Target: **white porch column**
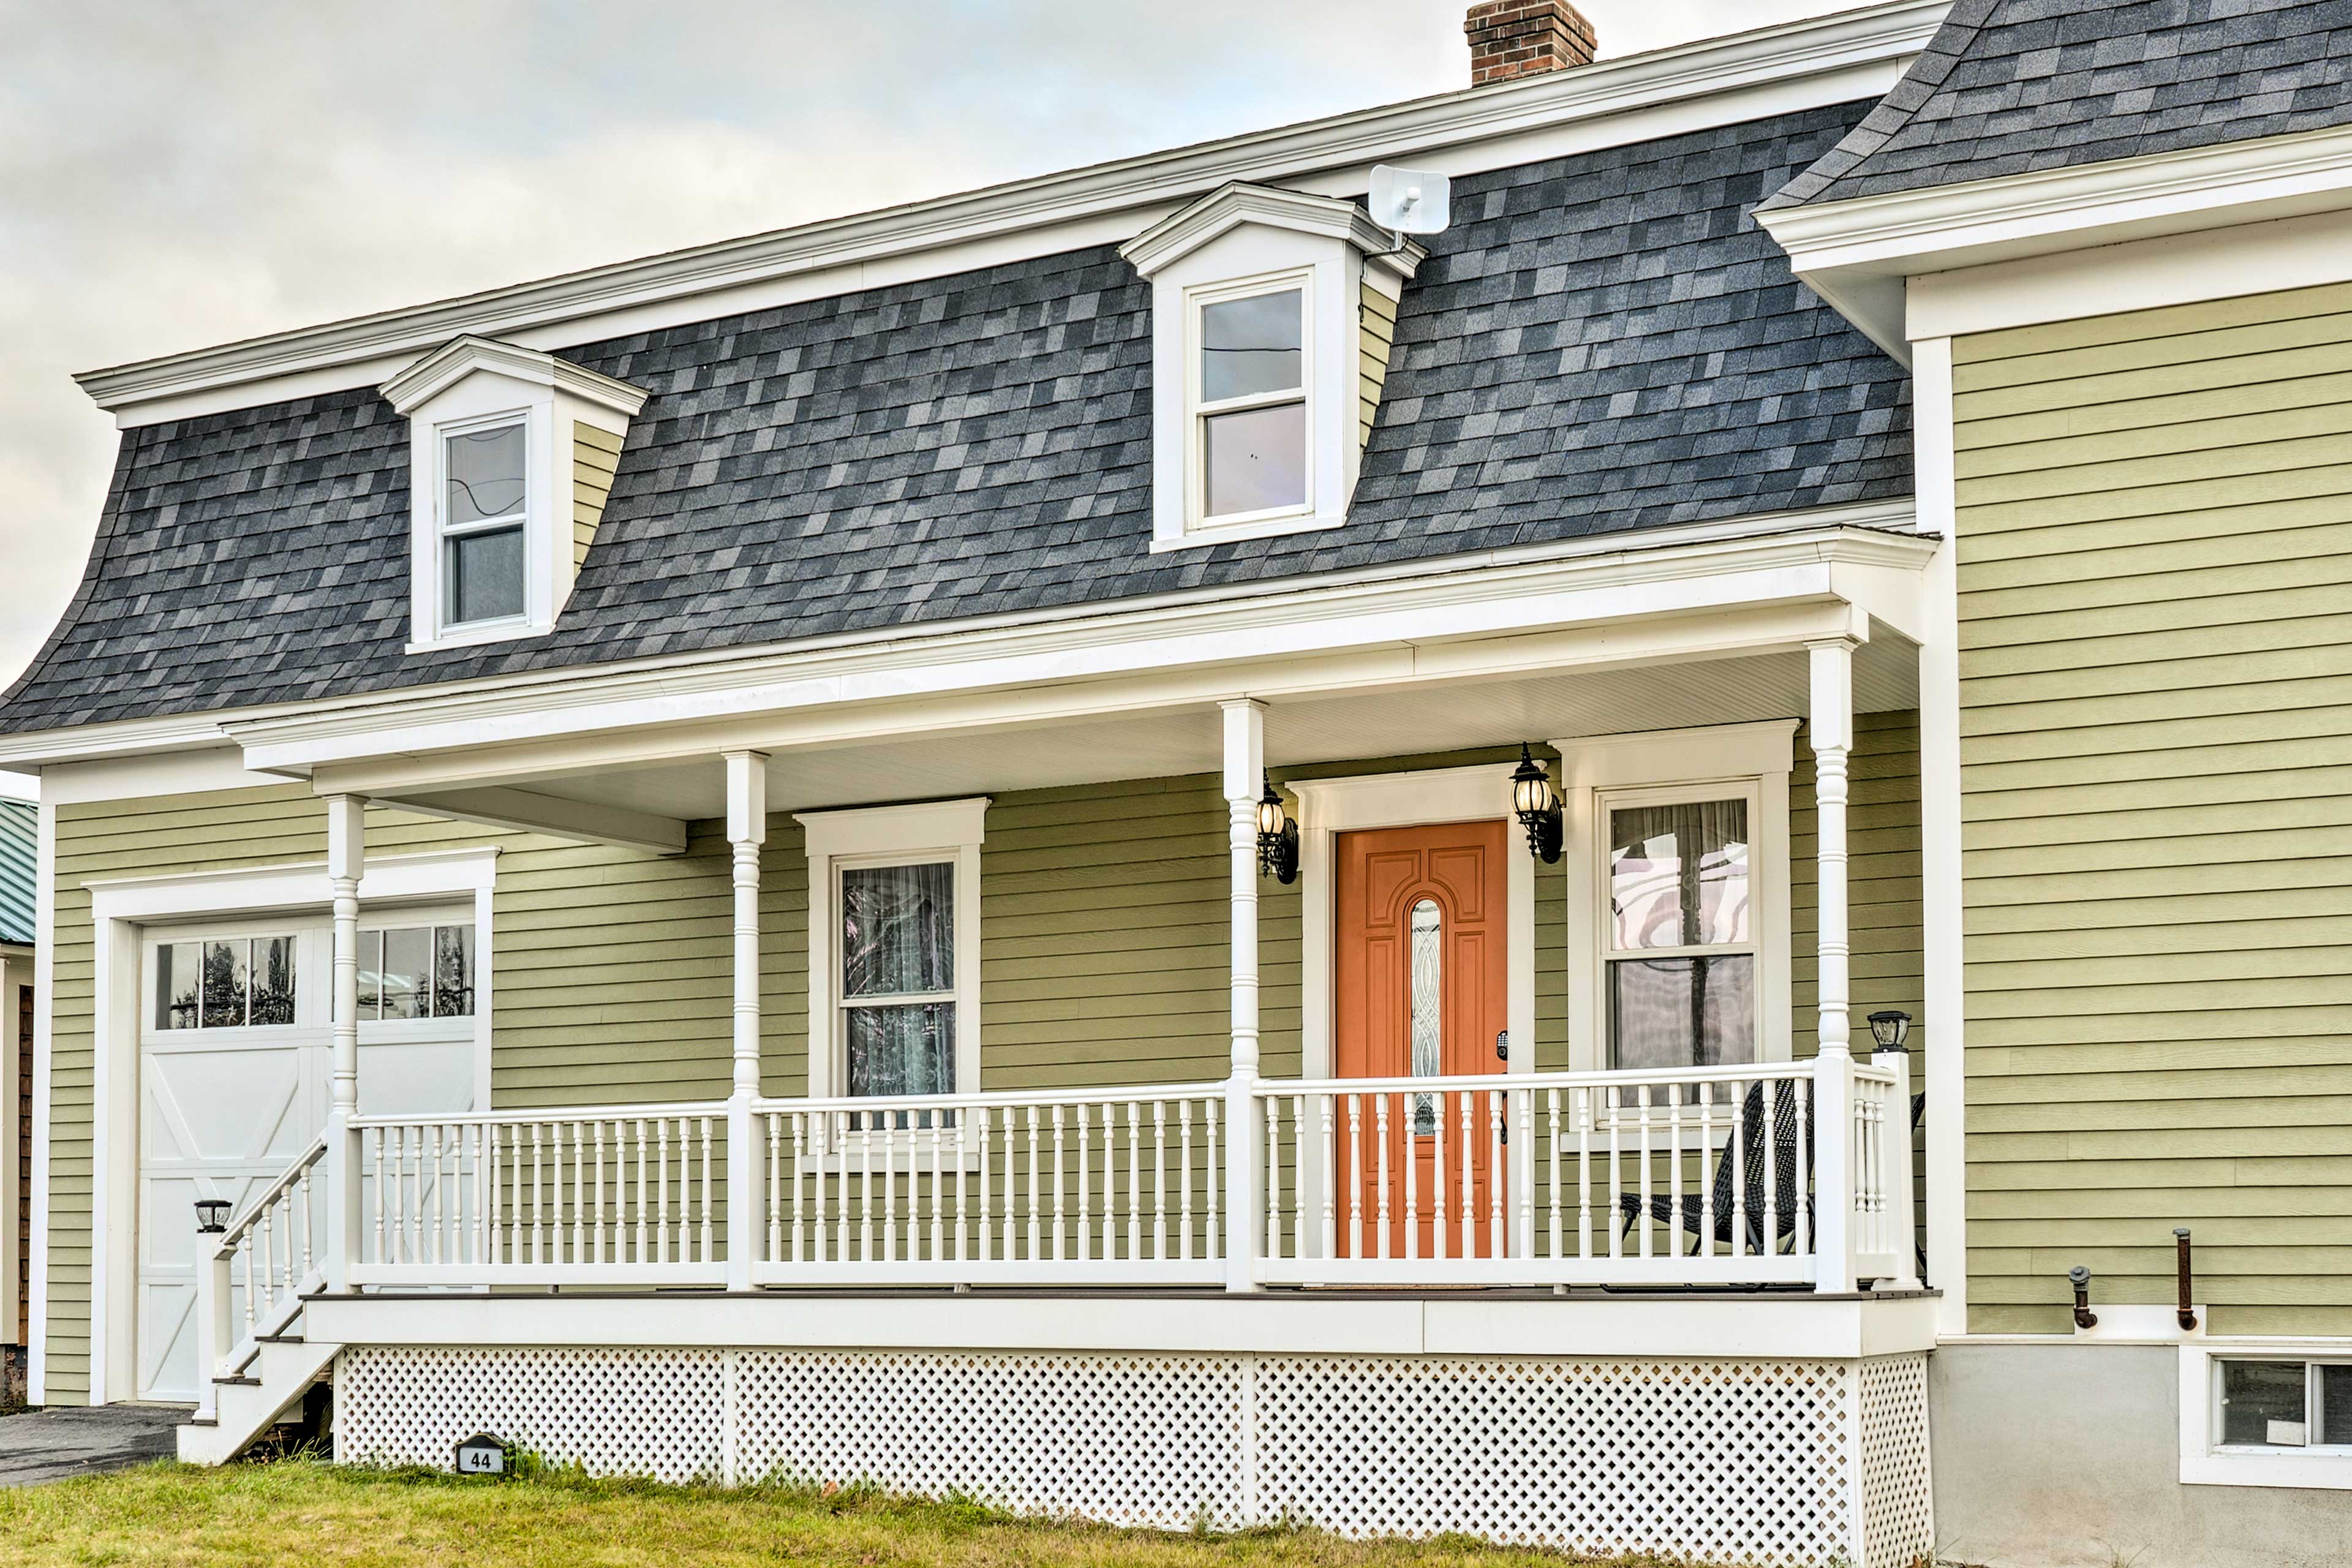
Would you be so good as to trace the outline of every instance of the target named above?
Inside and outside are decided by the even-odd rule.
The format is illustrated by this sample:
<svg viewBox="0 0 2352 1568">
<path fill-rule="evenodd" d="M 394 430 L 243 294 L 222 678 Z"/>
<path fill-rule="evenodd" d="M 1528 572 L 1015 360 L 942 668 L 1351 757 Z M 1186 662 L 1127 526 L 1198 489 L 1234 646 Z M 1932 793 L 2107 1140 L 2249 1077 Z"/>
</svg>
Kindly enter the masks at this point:
<svg viewBox="0 0 2352 1568">
<path fill-rule="evenodd" d="M 1260 1062 L 1256 837 L 1256 805 L 1264 770 L 1264 705 L 1245 698 L 1223 702 L 1223 790 L 1228 805 L 1231 870 L 1231 1060 L 1225 1097 L 1224 1221 L 1227 1289 L 1239 1293 L 1257 1289 L 1254 1270 L 1261 1239 L 1265 1200 L 1262 1131 L 1254 1093 Z"/>
<path fill-rule="evenodd" d="M 747 751 L 725 752 L 729 838 L 731 846 L 733 903 L 732 1084 L 728 1114 L 727 1285 L 730 1290 L 751 1290 L 760 1233 L 762 1170 L 752 1105 L 761 1089 L 760 895 L 761 855 L 766 836 L 766 754 Z"/>
<path fill-rule="evenodd" d="M 328 866 L 332 899 L 331 1079 L 327 1127 L 328 1233 L 323 1267 L 328 1291 L 347 1292 L 360 1239 L 362 1176 L 359 1133 L 350 1124 L 358 1112 L 358 1003 L 359 888 L 364 868 L 364 798 L 349 795 L 327 797 Z"/>
<path fill-rule="evenodd" d="M 1818 938 L 1818 1054 L 1815 1088 L 1815 1231 L 1819 1292 L 1848 1292 L 1855 1289 L 1853 1252 L 1853 1087 L 1850 1037 L 1850 956 L 1846 818 L 1849 756 L 1852 745 L 1852 661 L 1853 640 L 1843 638 L 1809 644 L 1811 669 L 1810 738 L 1815 759 Z"/>
</svg>

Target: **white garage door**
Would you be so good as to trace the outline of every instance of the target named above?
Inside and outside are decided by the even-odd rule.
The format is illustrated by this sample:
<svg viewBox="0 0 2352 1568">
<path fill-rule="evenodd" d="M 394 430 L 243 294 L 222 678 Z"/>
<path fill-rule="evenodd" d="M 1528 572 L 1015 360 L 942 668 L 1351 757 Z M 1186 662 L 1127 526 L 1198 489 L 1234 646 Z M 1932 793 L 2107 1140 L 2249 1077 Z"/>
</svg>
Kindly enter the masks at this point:
<svg viewBox="0 0 2352 1568">
<path fill-rule="evenodd" d="M 224 1198 L 236 1213 L 317 1137 L 324 1123 L 330 1084 L 330 928 L 322 921 L 278 921 L 149 931 L 144 945 L 140 1078 L 140 1186 L 137 1307 L 138 1397 L 193 1401 L 198 1391 L 194 1280 L 200 1250 L 193 1203 Z M 487 1037 L 475 1017 L 475 936 L 468 910 L 388 913 L 362 931 L 360 1106 L 364 1112 L 460 1111 L 474 1108 Z M 323 1237 L 324 1191 L 314 1191 L 316 1235 Z M 242 1289 L 231 1304 L 241 1328 Z"/>
</svg>

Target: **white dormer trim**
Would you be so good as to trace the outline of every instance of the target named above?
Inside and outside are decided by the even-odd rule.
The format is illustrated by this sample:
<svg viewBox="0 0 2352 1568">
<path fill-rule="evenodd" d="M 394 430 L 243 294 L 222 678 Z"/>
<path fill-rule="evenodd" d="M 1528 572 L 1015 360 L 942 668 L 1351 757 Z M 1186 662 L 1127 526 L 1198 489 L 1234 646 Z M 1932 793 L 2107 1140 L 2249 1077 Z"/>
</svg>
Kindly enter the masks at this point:
<svg viewBox="0 0 2352 1568">
<path fill-rule="evenodd" d="M 379 387 L 389 403 L 411 424 L 411 652 L 537 636 L 551 630 L 571 591 L 578 563 L 578 507 L 583 504 L 578 468 L 583 439 L 615 451 L 648 395 L 644 390 L 539 351 L 474 336 L 460 336 L 410 365 Z M 524 433 L 524 603 L 520 615 L 466 624 L 449 624 L 444 593 L 443 461 L 446 437 L 519 425 Z M 591 488 L 595 500 L 584 525 L 593 526 L 603 491 Z"/>
<path fill-rule="evenodd" d="M 1366 344 L 1361 310 L 1367 290 L 1394 303 L 1426 254 L 1417 243 L 1393 239 L 1349 199 L 1231 182 L 1150 226 L 1121 247 L 1121 254 L 1153 288 L 1154 483 L 1152 552 L 1160 552 L 1335 527 L 1344 521 L 1358 474 L 1362 430 L 1360 393 Z M 1211 303 L 1294 289 L 1301 293 L 1306 488 L 1302 504 L 1217 517 L 1206 511 L 1200 361 L 1202 310 Z"/>
</svg>

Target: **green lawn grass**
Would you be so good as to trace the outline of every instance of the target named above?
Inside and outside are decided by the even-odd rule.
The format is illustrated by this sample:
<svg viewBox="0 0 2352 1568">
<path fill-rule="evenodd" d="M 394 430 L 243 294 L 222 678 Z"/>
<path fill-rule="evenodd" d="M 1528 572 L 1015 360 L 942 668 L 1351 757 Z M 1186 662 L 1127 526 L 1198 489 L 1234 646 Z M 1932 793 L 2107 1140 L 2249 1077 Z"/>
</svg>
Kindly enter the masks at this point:
<svg viewBox="0 0 2352 1568">
<path fill-rule="evenodd" d="M 803 1489 L 670 1487 L 561 1474 L 489 1481 L 421 1470 L 373 1470 L 293 1460 L 204 1469 L 166 1463 L 107 1476 L 0 1492 L 0 1559 L 26 1565 L 172 1565 L 176 1568 L 317 1564 L 450 1568 L 595 1568 L 630 1563 L 696 1568 L 780 1563 L 881 1565 L 885 1568 L 1196 1568 L 1229 1564 L 1265 1568 L 1387 1568 L 1391 1565 L 1559 1568 L 1571 1560 L 1549 1553 L 1501 1550 L 1463 1541 L 1350 1542 L 1305 1530 L 1181 1535 L 1020 1520 L 975 1506 L 911 1501 L 852 1491 L 822 1496 Z M 1622 1559 L 1623 1568 L 1641 1568 L 1654 1560 Z"/>
</svg>

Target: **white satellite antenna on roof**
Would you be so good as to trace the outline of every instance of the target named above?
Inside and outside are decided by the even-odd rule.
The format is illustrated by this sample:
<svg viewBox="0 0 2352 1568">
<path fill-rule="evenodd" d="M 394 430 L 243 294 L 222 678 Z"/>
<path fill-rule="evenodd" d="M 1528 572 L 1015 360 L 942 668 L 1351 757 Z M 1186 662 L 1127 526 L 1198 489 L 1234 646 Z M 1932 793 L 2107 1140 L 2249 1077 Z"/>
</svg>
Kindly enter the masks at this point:
<svg viewBox="0 0 2352 1568">
<path fill-rule="evenodd" d="M 1391 230 L 1401 250 L 1406 235 L 1442 233 L 1450 222 L 1450 181 L 1446 174 L 1377 164 L 1370 172 L 1369 207 L 1372 222 Z"/>
</svg>

